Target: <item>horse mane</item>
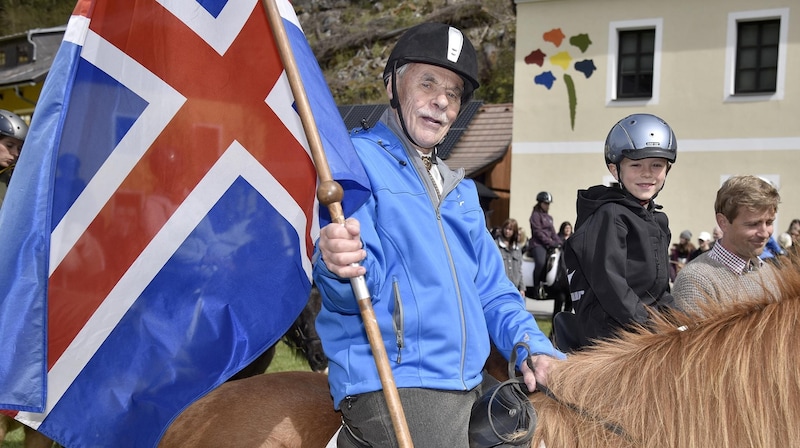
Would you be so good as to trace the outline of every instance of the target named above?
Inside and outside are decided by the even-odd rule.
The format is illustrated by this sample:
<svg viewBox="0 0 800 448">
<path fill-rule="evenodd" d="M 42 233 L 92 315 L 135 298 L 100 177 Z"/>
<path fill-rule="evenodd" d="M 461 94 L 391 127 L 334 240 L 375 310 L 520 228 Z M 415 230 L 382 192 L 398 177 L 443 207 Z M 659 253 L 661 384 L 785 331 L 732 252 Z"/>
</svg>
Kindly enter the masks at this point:
<svg viewBox="0 0 800 448">
<path fill-rule="evenodd" d="M 538 423 L 532 446 L 613 447 L 760 447 L 795 446 L 800 437 L 800 373 L 794 353 L 800 345 L 800 331 L 795 327 L 800 319 L 800 264 L 797 257 L 786 257 L 777 270 L 777 294 L 766 293 L 757 297 L 742 297 L 736 303 L 704 303 L 700 314 L 676 314 L 654 318 L 654 325 L 620 333 L 618 339 L 601 341 L 556 363 L 547 382 L 552 396 L 537 392 L 530 398 L 538 412 Z"/>
</svg>

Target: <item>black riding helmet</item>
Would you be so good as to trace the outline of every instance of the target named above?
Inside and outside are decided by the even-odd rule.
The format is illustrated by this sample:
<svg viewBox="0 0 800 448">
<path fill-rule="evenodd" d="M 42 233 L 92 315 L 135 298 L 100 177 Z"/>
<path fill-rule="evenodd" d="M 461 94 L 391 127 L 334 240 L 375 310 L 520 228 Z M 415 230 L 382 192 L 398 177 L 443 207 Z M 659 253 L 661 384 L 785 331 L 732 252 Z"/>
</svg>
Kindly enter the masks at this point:
<svg viewBox="0 0 800 448">
<path fill-rule="evenodd" d="M 536 197 L 536 201 L 540 203 L 545 202 L 543 203 L 548 203 L 548 204 L 553 202 L 553 195 L 546 191 L 541 191 L 543 192 L 538 193 Z"/>
<path fill-rule="evenodd" d="M 462 105 L 470 100 L 475 89 L 479 88 L 477 57 L 475 50 L 469 39 L 465 37 L 460 30 L 443 23 L 424 23 L 415 26 L 406 31 L 400 38 L 392 51 L 386 64 L 383 76 L 385 84 L 388 84 L 390 76 L 393 76 L 396 70 L 407 63 L 421 63 L 439 66 L 450 70 L 459 75 L 464 81 L 464 90 L 462 96 Z M 396 95 L 392 102 L 392 107 L 397 107 Z"/>
</svg>

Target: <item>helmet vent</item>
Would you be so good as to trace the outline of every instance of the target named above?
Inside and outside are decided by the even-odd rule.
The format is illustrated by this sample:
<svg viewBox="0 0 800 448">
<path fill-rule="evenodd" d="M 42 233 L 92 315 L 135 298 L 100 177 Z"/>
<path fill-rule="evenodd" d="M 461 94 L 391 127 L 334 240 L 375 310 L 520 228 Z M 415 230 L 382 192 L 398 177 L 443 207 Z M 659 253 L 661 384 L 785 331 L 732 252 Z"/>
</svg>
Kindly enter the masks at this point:
<svg viewBox="0 0 800 448">
<path fill-rule="evenodd" d="M 463 46 L 464 39 L 462 33 L 457 29 L 453 27 L 449 27 L 449 35 L 447 55 L 448 60 L 454 63 L 458 62 Z"/>
</svg>

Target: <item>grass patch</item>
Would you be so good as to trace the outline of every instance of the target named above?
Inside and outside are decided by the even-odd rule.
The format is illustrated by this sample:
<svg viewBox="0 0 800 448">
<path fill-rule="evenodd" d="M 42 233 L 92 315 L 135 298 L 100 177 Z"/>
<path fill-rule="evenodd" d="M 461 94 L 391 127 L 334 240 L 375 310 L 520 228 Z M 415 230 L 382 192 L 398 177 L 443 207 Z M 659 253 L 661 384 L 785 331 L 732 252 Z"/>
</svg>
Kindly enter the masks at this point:
<svg viewBox="0 0 800 448">
<path fill-rule="evenodd" d="M 23 428 L 18 428 L 8 433 L 7 434 L 5 439 L 0 446 L 0 447 L 5 448 L 24 448 L 24 432 Z"/>
<path fill-rule="evenodd" d="M 536 318 L 536 321 L 538 325 L 540 330 L 547 336 L 549 337 L 551 333 L 552 325 L 552 320 L 549 318 Z"/>
<path fill-rule="evenodd" d="M 307 361 L 304 356 L 290 347 L 282 341 L 277 344 L 275 356 L 267 371 L 271 373 L 286 371 L 309 371 L 311 370 Z"/>
</svg>

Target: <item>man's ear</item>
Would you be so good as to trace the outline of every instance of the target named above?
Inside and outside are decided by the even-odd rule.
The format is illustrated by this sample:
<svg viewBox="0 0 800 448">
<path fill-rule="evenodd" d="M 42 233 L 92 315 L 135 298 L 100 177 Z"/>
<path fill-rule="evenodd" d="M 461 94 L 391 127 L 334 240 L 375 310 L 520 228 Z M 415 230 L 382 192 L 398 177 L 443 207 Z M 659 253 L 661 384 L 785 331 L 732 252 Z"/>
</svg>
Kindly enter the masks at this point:
<svg viewBox="0 0 800 448">
<path fill-rule="evenodd" d="M 387 82 L 385 87 L 387 92 L 388 98 L 391 101 L 393 99 L 392 84 L 392 79 L 391 75 L 390 75 Z"/>
<path fill-rule="evenodd" d="M 721 213 L 716 213 L 715 218 L 717 224 L 722 231 L 724 236 L 727 231 L 730 224 L 727 218 Z"/>
</svg>

